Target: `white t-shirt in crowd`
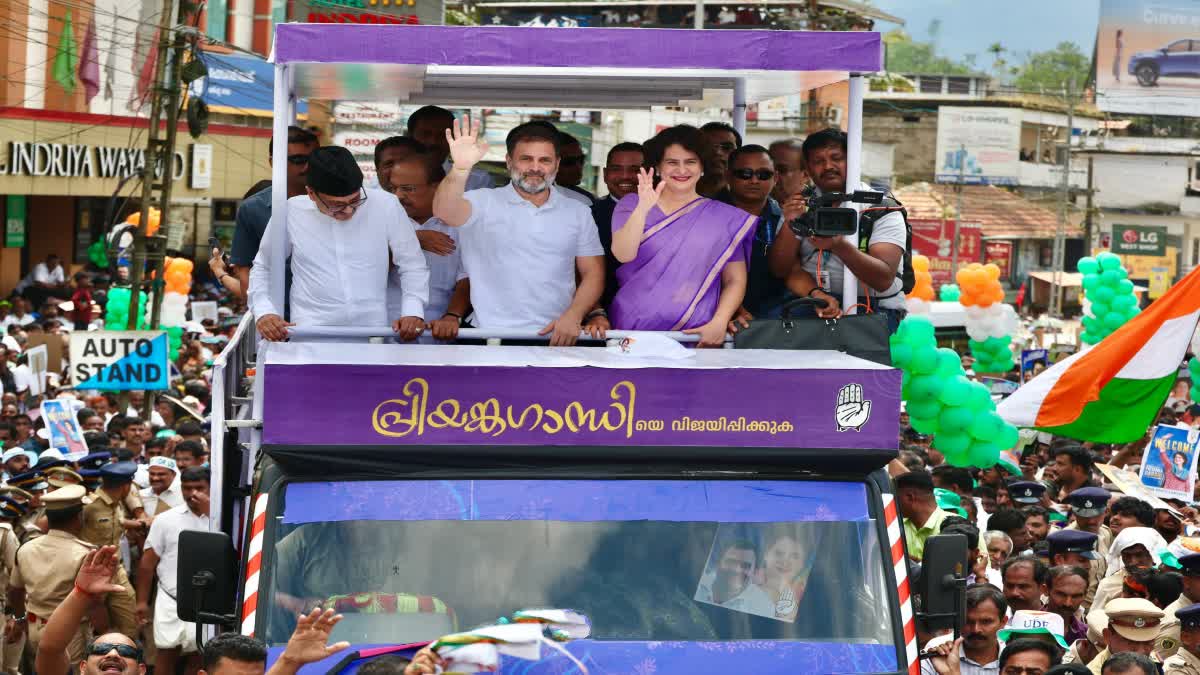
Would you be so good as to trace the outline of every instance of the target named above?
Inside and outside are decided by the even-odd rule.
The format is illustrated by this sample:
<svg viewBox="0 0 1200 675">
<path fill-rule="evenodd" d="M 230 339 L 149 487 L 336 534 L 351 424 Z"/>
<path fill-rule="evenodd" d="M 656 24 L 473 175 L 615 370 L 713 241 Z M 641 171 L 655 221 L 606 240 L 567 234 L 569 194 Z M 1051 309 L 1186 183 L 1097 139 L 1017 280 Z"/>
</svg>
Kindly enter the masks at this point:
<svg viewBox="0 0 1200 675">
<path fill-rule="evenodd" d="M 589 208 L 553 189 L 546 203 L 538 207 L 523 198 L 511 184 L 500 188 L 473 190 L 463 195 L 472 205 L 471 218 L 459 229 L 463 265 L 471 282 L 471 299 L 478 327 L 538 331 L 559 317 L 571 304 L 575 291 L 576 257 L 603 256 L 603 249 Z"/>
<path fill-rule="evenodd" d="M 186 504 L 174 508 L 154 518 L 144 548 L 155 552 L 159 557 L 156 571 L 160 588 L 172 596 L 177 596 L 178 539 L 183 530 L 209 530 L 209 515 L 200 516 L 193 514 Z"/>
<path fill-rule="evenodd" d="M 442 318 L 445 313 L 458 281 L 467 278 L 462 264 L 458 228 L 450 227 L 434 216 L 424 223 L 416 225 L 418 230 L 430 230 L 440 232 L 449 236 L 454 240 L 455 250 L 450 254 L 442 255 L 422 250 L 430 270 L 429 285 L 429 299 L 425 307 L 424 319 L 429 322 Z M 389 275 L 387 292 L 389 316 L 394 319 L 402 316 L 403 291 L 399 272 L 393 269 Z"/>
<path fill-rule="evenodd" d="M 804 269 L 813 275 L 819 285 L 823 287 L 835 297 L 841 300 L 845 265 L 838 257 L 829 252 L 823 253 L 812 247 L 808 240 L 804 239 L 801 243 L 801 260 Z M 906 230 L 903 216 L 898 211 L 881 217 L 875 222 L 868 246 L 881 243 L 894 244 L 903 250 L 906 245 Z M 874 304 L 878 300 L 878 307 L 889 309 L 904 309 L 906 305 L 901 280 L 898 276 L 886 292 L 880 293 L 870 290 L 870 296 Z M 845 204 L 861 211 L 866 206 L 861 204 Z M 869 184 L 862 183 L 858 190 L 873 190 Z M 817 276 L 817 259 L 821 260 L 821 278 Z M 863 295 L 865 285 L 859 280 L 859 296 Z M 897 274 L 902 272 L 903 260 Z"/>
<path fill-rule="evenodd" d="M 152 517 L 156 516 L 160 500 L 170 509 L 185 505 L 182 493 L 181 483 L 178 474 L 170 486 L 161 494 L 155 493 L 152 487 L 145 487 L 139 491 L 146 514 Z"/>
<path fill-rule="evenodd" d="M 61 264 L 50 270 L 45 262 L 36 263 L 32 271 L 32 279 L 36 283 L 55 285 L 61 285 L 65 283 L 65 277 L 64 270 Z"/>
<path fill-rule="evenodd" d="M 287 229 L 288 239 L 287 253 L 291 258 L 290 322 L 303 326 L 385 326 L 398 317 L 388 317 L 387 278 L 391 269 L 396 266 L 404 281 L 403 315 L 423 316 L 428 296 L 428 268 L 415 235 L 415 227 L 394 195 L 378 190 L 366 189 L 367 199 L 348 221 L 339 221 L 322 213 L 306 194 L 288 199 Z M 268 225 L 250 273 L 249 306 L 256 317 L 274 314 L 282 316 L 283 308 L 274 306 L 269 294 L 271 241 L 276 237 L 277 221 L 273 219 Z"/>
</svg>

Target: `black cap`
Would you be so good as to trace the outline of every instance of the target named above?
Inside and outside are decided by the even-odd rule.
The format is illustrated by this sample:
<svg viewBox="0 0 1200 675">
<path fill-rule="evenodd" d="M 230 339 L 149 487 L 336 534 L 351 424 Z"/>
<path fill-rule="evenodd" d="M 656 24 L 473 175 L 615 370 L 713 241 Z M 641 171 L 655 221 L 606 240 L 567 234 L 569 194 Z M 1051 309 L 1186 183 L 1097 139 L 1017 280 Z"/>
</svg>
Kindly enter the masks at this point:
<svg viewBox="0 0 1200 675">
<path fill-rule="evenodd" d="M 1185 576 L 1200 577 L 1200 553 L 1192 553 L 1178 557 L 1180 566 L 1180 573 Z"/>
<path fill-rule="evenodd" d="M 1046 487 L 1040 483 L 1032 481 L 1016 481 L 1008 484 L 1008 491 L 1011 499 L 1017 503 L 1026 504 L 1034 504 L 1039 502 L 1046 491 Z"/>
<path fill-rule="evenodd" d="M 1176 611 L 1175 615 L 1180 621 L 1182 628 L 1191 629 L 1200 628 L 1200 604 L 1191 604 Z"/>
<path fill-rule="evenodd" d="M 1083 487 L 1072 492 L 1065 498 L 1072 508 L 1073 512 L 1080 516 L 1087 517 L 1093 517 L 1103 514 L 1111 495 L 1107 490 L 1097 487 Z"/>
<path fill-rule="evenodd" d="M 1074 553 L 1079 554 L 1086 559 L 1095 559 L 1099 557 L 1095 551 L 1096 542 L 1098 538 L 1096 534 L 1079 530 L 1068 530 L 1064 529 L 1049 534 L 1046 539 L 1049 545 L 1049 552 L 1050 556 L 1060 553 Z"/>
<path fill-rule="evenodd" d="M 326 146 L 317 149 L 309 155 L 307 178 L 307 186 L 322 194 L 337 197 L 355 195 L 363 187 L 363 173 L 349 150 L 340 146 Z"/>
</svg>

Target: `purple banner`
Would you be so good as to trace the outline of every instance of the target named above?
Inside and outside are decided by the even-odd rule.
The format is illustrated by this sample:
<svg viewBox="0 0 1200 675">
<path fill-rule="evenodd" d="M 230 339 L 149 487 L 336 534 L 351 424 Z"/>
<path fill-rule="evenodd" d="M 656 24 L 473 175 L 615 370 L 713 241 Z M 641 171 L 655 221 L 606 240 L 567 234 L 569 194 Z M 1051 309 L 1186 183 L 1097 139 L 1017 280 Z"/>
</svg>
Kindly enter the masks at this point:
<svg viewBox="0 0 1200 675">
<path fill-rule="evenodd" d="M 829 642 L 753 641 L 678 642 L 639 642 L 583 640 L 566 644 L 567 649 L 586 666 L 592 675 L 653 675 L 711 673 L 749 674 L 810 673 L 826 675 L 861 673 L 885 673 L 898 671 L 896 646 Z M 536 662 L 507 657 L 503 657 L 499 672 L 505 675 L 569 675 L 581 672 L 562 655 L 543 649 L 543 658 Z M 324 675 L 339 660 L 340 654 L 301 668 L 300 675 Z M 269 659 L 272 663 L 282 651 L 281 646 L 269 650 Z M 365 661 L 356 663 L 351 669 L 342 671 L 340 675 L 348 675 Z"/>
<path fill-rule="evenodd" d="M 649 368 L 461 367 L 267 364 L 265 370 L 263 443 L 277 445 L 587 445 L 895 449 L 898 445 L 901 372 L 897 370 L 687 369 Z"/>
<path fill-rule="evenodd" d="M 859 32 L 740 30 L 699 31 L 629 28 L 581 29 L 521 27 L 403 26 L 302 23 L 276 24 L 275 62 L 435 64 L 446 66 L 490 66 L 697 69 L 740 71 L 831 71 L 876 72 L 882 65 L 881 35 L 876 32 Z"/>
<path fill-rule="evenodd" d="M 682 481 L 654 480 L 620 481 L 576 480 L 440 480 L 436 481 L 368 481 L 295 483 L 288 485 L 283 522 L 287 524 L 357 520 L 477 520 L 630 521 L 751 522 L 860 521 L 868 518 L 865 484 L 816 481 Z"/>
</svg>

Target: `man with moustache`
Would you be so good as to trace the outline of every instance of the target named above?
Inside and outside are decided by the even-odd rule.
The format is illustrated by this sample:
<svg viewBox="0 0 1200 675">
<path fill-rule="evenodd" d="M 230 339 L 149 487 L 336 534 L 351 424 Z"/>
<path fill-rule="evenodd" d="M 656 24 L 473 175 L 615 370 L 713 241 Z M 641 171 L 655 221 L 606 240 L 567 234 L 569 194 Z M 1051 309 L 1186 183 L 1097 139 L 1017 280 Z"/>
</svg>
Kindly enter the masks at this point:
<svg viewBox="0 0 1200 675">
<path fill-rule="evenodd" d="M 605 285 L 601 300 L 601 306 L 607 308 L 617 290 L 616 271 L 620 264 L 612 254 L 612 217 L 617 202 L 627 195 L 636 191 L 638 173 L 643 164 L 644 154 L 642 146 L 636 143 L 625 142 L 613 146 L 609 151 L 603 173 L 604 181 L 608 191 L 607 196 L 597 199 L 592 207 L 592 215 L 597 227 L 599 239 L 605 253 Z"/>
<path fill-rule="evenodd" d="M 750 541 L 739 540 L 726 545 L 722 551 L 715 572 L 702 578 L 696 592 L 696 600 L 714 604 L 734 610 L 764 616 L 775 617 L 775 608 L 765 591 L 752 582 L 759 563 L 758 550 Z"/>
<path fill-rule="evenodd" d="M 1068 644 L 1087 637 L 1087 625 L 1078 617 L 1083 604 L 1088 584 L 1088 570 L 1084 567 L 1069 565 L 1061 565 L 1049 569 L 1049 600 L 1044 610 L 1061 616 L 1066 630 L 1065 639 Z"/>
<path fill-rule="evenodd" d="M 977 584 L 968 587 L 965 594 L 966 608 L 966 618 L 962 630 L 962 637 L 958 652 L 958 672 L 962 675 L 996 675 L 999 671 L 999 658 L 1002 647 L 997 634 L 1005 624 L 1004 619 L 1008 610 L 1003 594 L 991 584 Z M 935 675 L 940 672 L 935 662 L 946 657 L 944 652 L 941 657 L 921 660 L 921 675 Z M 948 642 L 946 648 L 952 648 Z"/>
<path fill-rule="evenodd" d="M 466 117 L 447 131 L 453 168 L 434 193 L 433 214 L 450 227 L 459 228 L 464 268 L 471 279 L 471 301 L 479 328 L 525 330 L 549 336 L 551 346 L 572 346 L 579 337 L 586 314 L 597 304 L 604 287 L 604 254 L 590 210 L 553 187 L 559 164 L 558 132 L 532 122 L 517 127 L 508 135 L 506 161 L 513 182 L 506 187 L 463 192 L 470 169 L 484 157 L 488 148 L 480 136 L 480 122 Z"/>
</svg>

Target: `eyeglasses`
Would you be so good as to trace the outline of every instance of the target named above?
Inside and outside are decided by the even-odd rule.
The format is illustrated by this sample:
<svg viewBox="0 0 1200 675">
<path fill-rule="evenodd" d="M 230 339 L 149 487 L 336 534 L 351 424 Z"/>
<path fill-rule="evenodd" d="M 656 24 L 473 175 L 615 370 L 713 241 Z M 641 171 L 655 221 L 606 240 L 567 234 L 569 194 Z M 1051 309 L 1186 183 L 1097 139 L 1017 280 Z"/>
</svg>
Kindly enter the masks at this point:
<svg viewBox="0 0 1200 675">
<path fill-rule="evenodd" d="M 308 163 L 310 155 L 308 154 L 296 154 L 287 156 L 287 160 L 289 164 L 300 166 Z"/>
<path fill-rule="evenodd" d="M 1008 666 L 1003 670 L 1002 675 L 1043 675 L 1044 671 L 1043 669 L 1035 667 L 1031 668 L 1016 666 Z"/>
<path fill-rule="evenodd" d="M 412 195 L 427 185 L 393 185 L 394 192 L 408 195 Z"/>
<path fill-rule="evenodd" d="M 142 650 L 136 647 L 130 645 L 115 643 L 93 643 L 87 653 L 91 656 L 104 656 L 115 650 L 120 657 L 135 660 L 140 662 L 142 659 Z"/>
<path fill-rule="evenodd" d="M 560 163 L 564 166 L 582 166 L 584 162 L 585 158 L 582 154 L 578 156 L 566 156 L 562 157 Z"/>
<path fill-rule="evenodd" d="M 330 215 L 337 215 L 349 210 L 357 210 L 367 199 L 367 194 L 364 189 L 360 188 L 361 198 L 349 203 L 344 204 L 330 205 L 323 200 L 320 195 L 315 193 L 322 206 L 324 206 Z"/>
<path fill-rule="evenodd" d="M 734 169 L 731 174 L 737 178 L 743 180 L 750 180 L 756 178 L 761 181 L 766 181 L 772 179 L 775 175 L 775 171 L 768 169 L 760 169 L 756 170 L 748 169 Z"/>
</svg>

